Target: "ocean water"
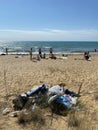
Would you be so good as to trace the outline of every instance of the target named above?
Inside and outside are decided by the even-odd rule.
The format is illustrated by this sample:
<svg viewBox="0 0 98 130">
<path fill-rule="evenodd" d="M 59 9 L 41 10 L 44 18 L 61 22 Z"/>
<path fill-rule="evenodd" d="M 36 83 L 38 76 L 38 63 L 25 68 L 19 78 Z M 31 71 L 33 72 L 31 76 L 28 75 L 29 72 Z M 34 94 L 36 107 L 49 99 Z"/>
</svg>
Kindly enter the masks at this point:
<svg viewBox="0 0 98 130">
<path fill-rule="evenodd" d="M 97 54 L 98 52 L 98 41 L 94 42 L 96 41 L 14 41 L 12 42 L 0 42 L 0 54 L 5 53 L 6 48 L 8 48 L 9 55 L 10 54 L 29 54 L 30 48 L 32 48 L 32 52 L 34 53 L 38 53 L 38 49 L 41 48 L 43 53 L 49 53 L 49 48 L 53 48 L 53 52 L 56 53 L 83 53 L 85 51 L 89 51 L 93 53 L 95 50 L 96 49 Z"/>
</svg>

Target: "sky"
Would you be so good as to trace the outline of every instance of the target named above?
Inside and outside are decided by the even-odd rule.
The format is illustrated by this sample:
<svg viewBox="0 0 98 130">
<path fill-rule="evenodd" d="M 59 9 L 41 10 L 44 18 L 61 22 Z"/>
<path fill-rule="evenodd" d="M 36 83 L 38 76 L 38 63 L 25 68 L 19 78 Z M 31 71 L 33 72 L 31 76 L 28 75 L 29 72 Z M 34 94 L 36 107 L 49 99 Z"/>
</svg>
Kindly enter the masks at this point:
<svg viewBox="0 0 98 130">
<path fill-rule="evenodd" d="M 9 41 L 9 40 L 13 41 L 17 40 L 18 41 L 46 41 L 98 41 L 98 0 L 0 0 L 0 41 Z"/>
</svg>

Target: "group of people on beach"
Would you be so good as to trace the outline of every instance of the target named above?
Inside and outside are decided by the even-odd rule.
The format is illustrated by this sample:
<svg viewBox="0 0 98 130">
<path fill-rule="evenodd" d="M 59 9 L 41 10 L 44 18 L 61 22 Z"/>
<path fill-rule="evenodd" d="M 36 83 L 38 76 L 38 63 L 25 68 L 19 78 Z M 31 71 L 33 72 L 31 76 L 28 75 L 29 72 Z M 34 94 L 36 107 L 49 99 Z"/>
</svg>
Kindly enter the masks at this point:
<svg viewBox="0 0 98 130">
<path fill-rule="evenodd" d="M 33 60 L 35 59 L 40 61 L 42 59 L 46 59 L 46 53 L 43 53 L 42 55 L 42 51 L 40 47 L 38 50 L 38 52 L 37 57 L 32 57 L 32 61 Z M 51 47 L 49 50 L 50 54 L 49 52 L 49 58 L 54 59 L 56 59 L 56 57 L 53 53 L 53 49 Z"/>
<path fill-rule="evenodd" d="M 42 51 L 41 48 L 39 48 L 38 53 L 36 58 L 34 57 L 32 57 L 32 60 L 35 59 L 40 61 L 42 59 L 46 59 L 46 54 L 44 52 L 42 55 Z M 90 62 L 91 58 L 91 54 L 90 56 L 89 51 L 85 51 L 84 54 L 84 58 L 85 60 L 89 60 Z M 57 58 L 53 53 L 53 49 L 51 47 L 49 51 L 50 53 L 49 54 L 49 58 L 53 59 L 57 59 Z M 69 55 L 62 54 L 62 59 L 65 59 L 63 58 L 68 56 Z"/>
</svg>

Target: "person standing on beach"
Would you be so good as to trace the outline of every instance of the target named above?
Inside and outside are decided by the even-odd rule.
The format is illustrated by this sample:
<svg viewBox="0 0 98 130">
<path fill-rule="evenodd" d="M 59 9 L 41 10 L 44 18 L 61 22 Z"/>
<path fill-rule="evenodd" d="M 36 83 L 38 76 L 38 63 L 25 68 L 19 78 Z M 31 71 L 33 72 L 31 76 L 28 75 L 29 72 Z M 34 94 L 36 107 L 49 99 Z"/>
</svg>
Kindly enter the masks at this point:
<svg viewBox="0 0 98 130">
<path fill-rule="evenodd" d="M 53 49 L 51 47 L 50 49 L 50 54 L 54 53 L 53 52 Z"/>
<path fill-rule="evenodd" d="M 94 52 L 96 52 L 96 49 L 94 49 Z"/>
<path fill-rule="evenodd" d="M 39 50 L 38 50 L 40 58 L 42 58 L 42 51 L 40 47 Z"/>
<path fill-rule="evenodd" d="M 8 48 L 6 48 L 6 55 L 8 55 Z"/>
<path fill-rule="evenodd" d="M 53 49 L 51 48 L 49 49 L 50 55 L 49 53 L 50 56 L 49 57 L 51 58 L 53 54 Z"/>
</svg>

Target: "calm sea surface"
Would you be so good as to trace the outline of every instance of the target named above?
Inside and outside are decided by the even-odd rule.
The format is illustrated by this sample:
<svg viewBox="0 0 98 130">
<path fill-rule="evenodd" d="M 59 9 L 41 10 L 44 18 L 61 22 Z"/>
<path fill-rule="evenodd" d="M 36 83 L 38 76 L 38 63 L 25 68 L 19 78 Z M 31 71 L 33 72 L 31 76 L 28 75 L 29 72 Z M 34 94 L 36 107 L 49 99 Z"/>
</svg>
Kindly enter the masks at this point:
<svg viewBox="0 0 98 130">
<path fill-rule="evenodd" d="M 8 48 L 9 53 L 14 54 L 20 53 L 21 55 L 21 53 L 26 54 L 28 54 L 31 47 L 33 49 L 33 53 L 37 53 L 39 48 L 43 49 L 42 50 L 42 52 L 49 53 L 49 48 L 53 47 L 51 48 L 53 48 L 53 52 L 56 53 L 81 53 L 85 51 L 87 51 L 94 52 L 95 48 L 98 54 L 98 41 L 94 42 L 96 41 L 89 42 L 89 41 L 84 42 L 86 41 L 79 42 L 81 41 L 15 41 L 13 42 L 0 42 L 0 54 L 5 53 L 5 49 Z"/>
</svg>

